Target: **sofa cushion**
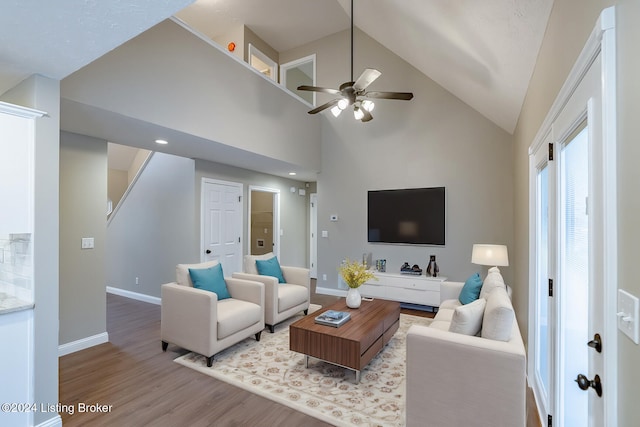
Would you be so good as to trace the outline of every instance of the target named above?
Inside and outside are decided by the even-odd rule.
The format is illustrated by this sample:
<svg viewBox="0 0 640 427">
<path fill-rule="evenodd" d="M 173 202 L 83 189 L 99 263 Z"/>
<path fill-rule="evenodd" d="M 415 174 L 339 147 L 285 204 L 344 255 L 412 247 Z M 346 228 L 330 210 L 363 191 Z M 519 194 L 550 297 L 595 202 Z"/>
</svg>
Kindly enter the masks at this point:
<svg viewBox="0 0 640 427">
<path fill-rule="evenodd" d="M 245 273 L 254 274 L 259 274 L 256 265 L 256 260 L 267 260 L 276 256 L 272 253 L 274 252 L 270 252 L 262 255 L 245 255 L 243 261 L 243 268 Z"/>
<path fill-rule="evenodd" d="M 308 291 L 306 287 L 292 284 L 282 284 L 278 286 L 278 314 L 295 306 L 305 303 L 308 299 Z"/>
<path fill-rule="evenodd" d="M 502 341 L 510 341 L 515 316 L 511 301 L 505 288 L 495 288 L 488 296 L 483 318 L 481 336 L 485 338 Z"/>
<path fill-rule="evenodd" d="M 479 274 L 480 273 L 473 273 L 465 282 L 459 296 L 459 301 L 463 304 L 468 304 L 478 299 L 480 294 L 481 289 L 483 282 Z"/>
<path fill-rule="evenodd" d="M 475 299 L 477 300 L 461 306 L 455 309 L 450 324 L 449 331 L 466 335 L 476 335 L 480 332 L 483 320 L 483 316 L 486 304 L 486 299 Z"/>
<path fill-rule="evenodd" d="M 193 283 L 190 276 L 189 270 L 190 268 L 197 269 L 204 269 L 212 267 L 220 263 L 216 260 L 205 262 L 204 263 L 184 264 L 178 264 L 176 267 L 176 283 L 182 286 L 186 286 L 193 287 Z"/>
<path fill-rule="evenodd" d="M 435 320 L 429 324 L 429 327 L 444 331 L 449 331 L 450 324 L 451 323 L 447 321 Z"/>
<path fill-rule="evenodd" d="M 222 269 L 221 264 L 217 264 L 209 268 L 199 269 L 189 268 L 189 274 L 194 287 L 200 289 L 206 290 L 217 294 L 218 301 L 232 297 L 231 296 L 227 288 Z"/>
<path fill-rule="evenodd" d="M 504 280 L 497 267 L 493 267 L 489 269 L 487 276 L 483 282 L 479 297 L 480 298 L 488 299 L 488 294 L 497 288 L 501 288 L 506 289 L 506 286 Z"/>
<path fill-rule="evenodd" d="M 438 310 L 434 319 L 435 320 L 450 322 L 452 318 L 455 308 L 444 308 L 441 306 Z"/>
<path fill-rule="evenodd" d="M 277 278 L 279 283 L 286 283 L 279 263 L 277 257 L 274 256 L 273 258 L 266 260 L 256 260 L 255 262 L 257 271 L 259 275 L 271 276 Z"/>
<path fill-rule="evenodd" d="M 450 299 L 448 300 L 442 301 L 439 307 L 439 310 L 446 309 L 451 309 L 456 310 L 454 309 L 462 305 L 462 303 L 457 299 Z"/>
<path fill-rule="evenodd" d="M 217 305 L 217 327 L 218 341 L 235 333 L 243 330 L 260 321 L 262 316 L 262 311 L 260 306 L 256 304 L 241 300 L 230 298 L 219 302 Z"/>
</svg>

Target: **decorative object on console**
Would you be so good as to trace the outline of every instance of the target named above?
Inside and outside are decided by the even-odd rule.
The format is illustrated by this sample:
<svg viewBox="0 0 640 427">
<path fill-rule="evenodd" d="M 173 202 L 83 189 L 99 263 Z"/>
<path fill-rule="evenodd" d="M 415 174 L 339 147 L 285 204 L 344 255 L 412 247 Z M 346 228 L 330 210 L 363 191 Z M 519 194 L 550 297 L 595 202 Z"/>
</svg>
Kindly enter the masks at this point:
<svg viewBox="0 0 640 427">
<path fill-rule="evenodd" d="M 380 260 L 376 260 L 375 264 L 376 266 L 376 270 L 379 272 L 386 272 L 386 259 L 378 259 Z"/>
<path fill-rule="evenodd" d="M 430 259 L 428 267 L 426 271 L 426 275 L 429 276 L 433 277 L 437 277 L 439 272 L 439 268 L 436 262 L 436 256 L 434 255 L 430 255 Z"/>
<path fill-rule="evenodd" d="M 339 269 L 339 272 L 342 278 L 349 288 L 346 301 L 348 307 L 353 308 L 358 308 L 361 303 L 361 297 L 357 288 L 366 282 L 373 279 L 377 280 L 377 279 L 372 271 L 366 268 L 365 264 L 355 261 L 351 261 L 347 258 L 342 264 Z"/>
<path fill-rule="evenodd" d="M 410 267 L 407 261 L 402 265 L 400 270 L 401 274 L 405 274 L 414 275 L 418 276 L 422 274 L 422 269 L 420 269 L 419 265 L 415 264 L 414 265 Z"/>
<path fill-rule="evenodd" d="M 507 248 L 505 245 L 483 244 L 474 244 L 472 251 L 472 258 L 471 262 L 474 264 L 496 267 L 497 272 L 499 272 L 498 266 L 509 266 Z"/>
</svg>

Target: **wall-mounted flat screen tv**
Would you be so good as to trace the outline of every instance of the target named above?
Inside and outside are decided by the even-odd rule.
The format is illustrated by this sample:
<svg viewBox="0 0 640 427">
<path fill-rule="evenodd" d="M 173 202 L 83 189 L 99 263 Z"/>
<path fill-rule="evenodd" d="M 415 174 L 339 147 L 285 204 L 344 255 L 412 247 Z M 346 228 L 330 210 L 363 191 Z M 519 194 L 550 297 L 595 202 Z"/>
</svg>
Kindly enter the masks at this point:
<svg viewBox="0 0 640 427">
<path fill-rule="evenodd" d="M 368 192 L 368 242 L 376 243 L 420 244 L 425 245 L 445 245 L 446 214 L 445 209 L 445 187 L 433 187 L 431 188 L 421 188 L 386 190 L 376 190 Z"/>
</svg>

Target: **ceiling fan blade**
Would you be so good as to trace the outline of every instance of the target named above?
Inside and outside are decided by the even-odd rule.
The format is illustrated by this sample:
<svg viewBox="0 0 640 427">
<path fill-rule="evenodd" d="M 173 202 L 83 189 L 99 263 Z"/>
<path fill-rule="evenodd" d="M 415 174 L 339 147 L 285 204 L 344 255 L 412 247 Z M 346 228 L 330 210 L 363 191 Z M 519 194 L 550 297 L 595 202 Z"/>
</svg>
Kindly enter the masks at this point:
<svg viewBox="0 0 640 427">
<path fill-rule="evenodd" d="M 358 78 L 353 85 L 354 89 L 359 92 L 365 89 L 374 81 L 381 75 L 381 72 L 375 69 L 367 68 L 363 72 Z"/>
<path fill-rule="evenodd" d="M 386 99 L 407 100 L 411 100 L 413 97 L 413 93 L 407 92 L 369 92 L 363 95 L 369 98 Z"/>
<path fill-rule="evenodd" d="M 339 102 L 341 98 L 337 98 L 330 101 L 309 111 L 308 110 L 308 114 L 315 114 L 322 111 L 335 105 Z"/>
<path fill-rule="evenodd" d="M 361 120 L 363 122 L 367 122 L 372 120 L 373 118 L 370 112 L 363 108 L 361 110 L 363 114 L 363 116 Z"/>
<path fill-rule="evenodd" d="M 338 90 L 329 88 L 318 87 L 312 86 L 302 85 L 297 87 L 298 90 L 310 91 L 327 93 L 335 95 L 339 95 L 342 93 Z"/>
</svg>

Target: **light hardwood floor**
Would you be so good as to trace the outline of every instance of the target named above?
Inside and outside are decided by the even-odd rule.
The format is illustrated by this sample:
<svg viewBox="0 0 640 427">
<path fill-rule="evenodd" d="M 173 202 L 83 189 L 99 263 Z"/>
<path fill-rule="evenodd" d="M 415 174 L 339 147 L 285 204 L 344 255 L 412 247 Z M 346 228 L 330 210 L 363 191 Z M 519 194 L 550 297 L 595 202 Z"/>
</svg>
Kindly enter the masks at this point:
<svg viewBox="0 0 640 427">
<path fill-rule="evenodd" d="M 110 342 L 62 357 L 59 364 L 60 384 L 60 404 L 74 406 L 75 414 L 61 413 L 64 426 L 243 426 L 299 426 L 312 427 L 329 425 L 312 417 L 174 363 L 173 359 L 186 352 L 171 344 L 165 354 L 160 348 L 160 307 L 107 293 L 107 326 Z M 77 412 L 80 403 L 111 405 L 110 413 L 81 413 Z M 313 292 L 312 303 L 326 305 L 334 301 L 336 297 L 317 295 Z M 407 313 L 432 317 L 432 313 L 402 311 Z M 540 426 L 530 421 L 527 426 Z"/>
</svg>

